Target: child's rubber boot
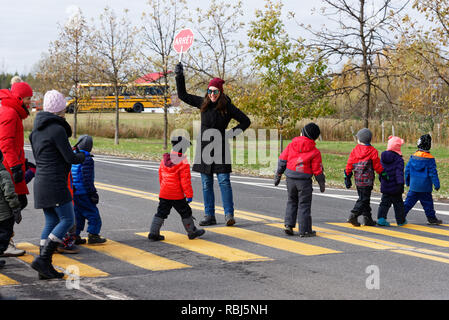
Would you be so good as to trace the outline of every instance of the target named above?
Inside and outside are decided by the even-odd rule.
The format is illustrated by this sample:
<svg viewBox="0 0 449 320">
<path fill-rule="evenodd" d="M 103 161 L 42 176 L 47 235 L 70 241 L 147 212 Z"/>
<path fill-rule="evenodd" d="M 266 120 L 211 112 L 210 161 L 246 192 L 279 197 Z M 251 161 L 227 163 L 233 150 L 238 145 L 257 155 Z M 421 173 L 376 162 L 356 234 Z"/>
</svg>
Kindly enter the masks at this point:
<svg viewBox="0 0 449 320">
<path fill-rule="evenodd" d="M 381 226 L 390 226 L 390 223 L 384 218 L 380 218 L 377 220 L 377 224 Z"/>
<path fill-rule="evenodd" d="M 348 219 L 347 222 L 351 223 L 354 226 L 359 227 L 361 226 L 359 222 L 358 221 L 358 215 L 354 213 L 351 213 L 351 214 Z"/>
<path fill-rule="evenodd" d="M 148 235 L 148 239 L 151 241 L 160 241 L 165 239 L 165 237 L 161 235 L 160 234 L 160 230 L 164 222 L 164 219 L 160 218 L 161 217 L 154 216 L 150 229 L 150 231 Z"/>
<path fill-rule="evenodd" d="M 194 224 L 194 222 L 192 216 L 191 216 L 188 218 L 182 219 L 182 222 L 185 229 L 190 240 L 194 239 L 204 234 L 206 230 L 202 229 L 197 229 Z"/>
<path fill-rule="evenodd" d="M 403 226 L 407 224 L 408 223 L 406 219 L 403 220 L 405 221 L 401 223 L 397 223 L 398 226 Z"/>
<path fill-rule="evenodd" d="M 290 236 L 294 235 L 294 232 L 292 227 L 288 225 L 285 225 L 284 228 L 285 235 L 286 234 Z"/>
<path fill-rule="evenodd" d="M 376 226 L 376 221 L 373 220 L 371 216 L 372 215 L 365 215 L 363 216 L 364 220 L 364 225 L 367 226 Z"/>
</svg>

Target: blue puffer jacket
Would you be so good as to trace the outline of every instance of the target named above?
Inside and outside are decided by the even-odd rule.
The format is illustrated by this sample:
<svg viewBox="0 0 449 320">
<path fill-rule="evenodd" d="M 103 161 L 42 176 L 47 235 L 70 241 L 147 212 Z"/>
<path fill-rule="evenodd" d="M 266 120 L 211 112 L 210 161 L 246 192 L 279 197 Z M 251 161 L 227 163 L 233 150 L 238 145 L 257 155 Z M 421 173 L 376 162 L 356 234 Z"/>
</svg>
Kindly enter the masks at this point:
<svg viewBox="0 0 449 320">
<path fill-rule="evenodd" d="M 381 182 L 381 192 L 385 194 L 394 194 L 403 193 L 404 189 L 404 161 L 401 155 L 393 151 L 384 151 L 381 155 L 381 164 L 388 176 L 388 180 L 379 175 L 379 178 Z"/>
<path fill-rule="evenodd" d="M 94 183 L 95 179 L 93 154 L 92 156 L 88 151 L 79 150 L 85 154 L 85 161 L 81 164 L 72 165 L 72 170 L 74 193 L 75 195 L 90 194 L 97 192 Z"/>
<path fill-rule="evenodd" d="M 435 159 L 430 153 L 422 151 L 418 151 L 412 155 L 406 167 L 405 172 L 406 185 L 410 186 L 410 190 L 416 192 L 432 192 L 432 185 L 434 185 L 436 190 L 440 188 L 440 184 Z"/>
</svg>

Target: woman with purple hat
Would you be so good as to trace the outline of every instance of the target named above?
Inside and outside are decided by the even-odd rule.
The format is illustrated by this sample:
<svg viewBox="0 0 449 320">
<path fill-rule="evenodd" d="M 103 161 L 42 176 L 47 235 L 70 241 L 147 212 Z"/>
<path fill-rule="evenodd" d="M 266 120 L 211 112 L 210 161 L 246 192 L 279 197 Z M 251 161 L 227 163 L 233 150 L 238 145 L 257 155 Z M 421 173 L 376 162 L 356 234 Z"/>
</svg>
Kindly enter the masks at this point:
<svg viewBox="0 0 449 320">
<path fill-rule="evenodd" d="M 207 92 L 204 97 L 188 94 L 186 89 L 182 63 L 178 63 L 175 68 L 177 92 L 180 100 L 192 106 L 200 109 L 201 113 L 201 127 L 199 141 L 199 148 L 196 149 L 196 153 L 192 170 L 201 173 L 202 184 L 205 212 L 205 218 L 199 223 L 201 226 L 216 225 L 215 210 L 215 199 L 213 185 L 213 175 L 216 174 L 220 188 L 225 214 L 226 225 L 231 226 L 235 224 L 234 213 L 234 207 L 230 176 L 232 171 L 229 146 L 226 139 L 234 137 L 248 128 L 251 123 L 250 119 L 232 103 L 230 98 L 223 91 L 223 85 L 225 81 L 219 78 L 213 78 L 210 82 L 208 86 Z M 226 132 L 229 123 L 233 118 L 237 121 L 238 125 Z"/>
<path fill-rule="evenodd" d="M 74 224 L 75 220 L 72 198 L 67 183 L 72 164 L 84 163 L 85 153 L 74 153 L 68 139 L 72 134 L 71 127 L 65 119 L 66 100 L 62 94 L 55 90 L 51 90 L 44 95 L 43 110 L 37 114 L 34 123 L 33 130 L 30 135 L 30 141 L 37 168 L 34 183 L 34 203 L 36 209 L 43 209 L 45 217 L 45 225 L 41 235 L 39 256 L 32 263 L 32 268 L 38 271 L 40 279 L 62 278 L 64 274 L 56 271 L 52 265 L 52 256 L 65 235 Z"/>
</svg>

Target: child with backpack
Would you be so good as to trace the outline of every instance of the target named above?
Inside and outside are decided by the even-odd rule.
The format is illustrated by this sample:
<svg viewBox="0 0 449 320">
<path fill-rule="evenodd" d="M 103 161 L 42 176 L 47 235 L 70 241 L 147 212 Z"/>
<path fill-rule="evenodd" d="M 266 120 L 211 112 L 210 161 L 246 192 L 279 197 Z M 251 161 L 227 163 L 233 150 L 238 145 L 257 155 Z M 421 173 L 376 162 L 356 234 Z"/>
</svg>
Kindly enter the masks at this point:
<svg viewBox="0 0 449 320">
<path fill-rule="evenodd" d="M 418 151 L 411 155 L 408 163 L 405 169 L 405 182 L 410 188 L 404 203 L 406 216 L 416 203 L 419 200 L 425 212 L 427 219 L 429 225 L 437 225 L 442 224 L 442 220 L 438 219 L 435 213 L 432 195 L 432 190 L 434 185 L 436 191 L 440 190 L 440 185 L 435 158 L 430 154 L 431 144 L 431 136 L 426 134 L 421 136 L 417 144 Z"/>
<path fill-rule="evenodd" d="M 404 185 L 405 181 L 404 176 L 404 161 L 402 156 L 401 147 L 404 143 L 404 140 L 395 136 L 390 136 L 388 139 L 387 150 L 381 153 L 381 164 L 389 178 L 390 179 L 384 179 L 380 176 L 382 197 L 378 209 L 378 217 L 377 224 L 381 226 L 390 226 L 389 222 L 386 220 L 389 209 L 393 204 L 395 214 L 395 218 L 398 226 L 402 226 L 406 224 L 404 212 L 404 204 L 402 196 L 404 189 Z"/>
<path fill-rule="evenodd" d="M 348 221 L 350 223 L 354 226 L 360 226 L 358 220 L 358 216 L 363 215 L 364 221 L 364 225 L 369 226 L 375 226 L 376 222 L 372 219 L 370 201 L 372 189 L 374 184 L 375 172 L 387 179 L 389 178 L 384 171 L 379 159 L 378 152 L 371 144 L 372 134 L 368 128 L 362 128 L 356 135 L 358 142 L 357 146 L 352 150 L 348 159 L 346 167 L 344 171 L 346 188 L 351 188 L 352 184 L 351 180 L 353 173 L 358 194 L 358 199 L 355 204 Z"/>
<path fill-rule="evenodd" d="M 194 239 L 204 234 L 205 230 L 196 228 L 193 220 L 192 213 L 189 203 L 192 202 L 193 194 L 191 183 L 190 165 L 185 155 L 184 155 L 188 148 L 191 144 L 189 140 L 181 136 L 172 138 L 172 149 L 170 153 L 165 153 L 159 167 L 159 180 L 160 184 L 159 203 L 156 214 L 153 218 L 148 236 L 149 241 L 160 241 L 166 238 L 160 234 L 160 230 L 165 220 L 168 216 L 173 207 L 181 216 L 183 225 L 187 233 L 189 239 Z"/>
</svg>

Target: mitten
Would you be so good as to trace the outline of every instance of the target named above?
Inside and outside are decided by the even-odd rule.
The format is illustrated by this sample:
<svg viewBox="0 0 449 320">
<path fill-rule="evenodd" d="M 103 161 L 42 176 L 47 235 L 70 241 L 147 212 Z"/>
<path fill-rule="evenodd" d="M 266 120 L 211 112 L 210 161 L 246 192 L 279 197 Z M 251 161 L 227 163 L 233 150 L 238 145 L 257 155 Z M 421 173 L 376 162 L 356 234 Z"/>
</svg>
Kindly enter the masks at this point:
<svg viewBox="0 0 449 320">
<path fill-rule="evenodd" d="M 179 62 L 175 67 L 175 71 L 174 71 L 176 75 L 183 75 L 183 66 L 181 62 Z"/>
<path fill-rule="evenodd" d="M 187 203 L 191 203 L 193 200 L 193 198 L 187 198 Z"/>
<path fill-rule="evenodd" d="M 22 164 L 20 164 L 10 168 L 12 173 L 12 178 L 13 176 L 14 183 L 18 183 L 24 180 L 24 174 L 22 170 Z"/>
<path fill-rule="evenodd" d="M 89 194 L 89 197 L 92 203 L 94 204 L 98 204 L 99 202 L 99 196 L 97 192 Z"/>
<path fill-rule="evenodd" d="M 318 183 L 320 188 L 320 192 L 323 193 L 325 190 L 325 175 L 323 174 L 321 174 L 315 177 Z"/>
<path fill-rule="evenodd" d="M 389 177 L 386 171 L 381 171 L 383 172 L 379 175 L 383 178 L 381 179 L 386 179 L 384 180 L 389 181 Z"/>
<path fill-rule="evenodd" d="M 350 189 L 352 186 L 352 182 L 351 180 L 352 176 L 352 172 L 348 175 L 347 176 L 346 171 L 344 171 L 345 177 L 345 185 L 347 189 Z"/>
<path fill-rule="evenodd" d="M 282 175 L 282 174 L 275 173 L 274 182 L 274 186 L 278 186 L 280 182 Z"/>
<path fill-rule="evenodd" d="M 18 224 L 21 222 L 22 218 L 21 213 L 21 209 L 19 208 L 15 208 L 17 209 L 12 209 L 12 213 L 14 217 L 14 221 Z"/>
</svg>

